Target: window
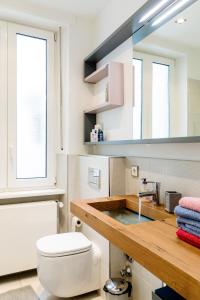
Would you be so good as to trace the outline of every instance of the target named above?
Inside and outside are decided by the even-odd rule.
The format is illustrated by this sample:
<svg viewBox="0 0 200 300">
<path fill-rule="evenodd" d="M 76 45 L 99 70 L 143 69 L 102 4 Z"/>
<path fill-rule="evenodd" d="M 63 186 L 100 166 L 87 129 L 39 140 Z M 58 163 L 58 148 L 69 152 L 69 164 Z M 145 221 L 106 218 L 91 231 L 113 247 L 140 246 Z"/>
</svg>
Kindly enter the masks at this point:
<svg viewBox="0 0 200 300">
<path fill-rule="evenodd" d="M 167 65 L 156 63 L 152 63 L 152 73 L 153 71 L 152 78 L 152 138 L 162 138 L 169 137 L 169 66 Z"/>
<path fill-rule="evenodd" d="M 133 115 L 133 139 L 141 139 L 142 135 L 142 114 L 141 116 L 142 110 L 142 80 L 142 73 L 143 63 L 141 59 L 135 59 L 134 57 L 133 61 L 134 71 L 134 85 L 133 83 L 134 91 L 134 96 Z"/>
<path fill-rule="evenodd" d="M 0 95 L 0 103 L 2 103 L 2 99 L 6 99 L 3 108 L 5 115 L 8 115 L 8 120 L 0 118 L 0 125 L 4 127 L 6 133 L 4 139 L 4 143 L 6 167 L 6 174 L 2 175 L 6 180 L 0 188 L 34 187 L 43 186 L 49 187 L 54 185 L 55 179 L 55 156 L 54 133 L 55 124 L 54 77 L 54 34 L 51 32 L 10 23 L 5 23 L 4 35 L 6 38 L 8 47 L 6 49 L 6 44 L 0 43 L 0 61 L 1 59 L 1 52 L 6 53 L 7 60 L 2 76 L 4 79 L 2 88 L 8 91 L 6 96 Z M 0 144 L 0 155 L 1 153 L 4 145 Z"/>
<path fill-rule="evenodd" d="M 47 40 L 40 39 L 33 37 L 17 34 L 17 178 L 46 178 L 46 137 L 47 139 L 46 130 L 46 125 L 47 97 L 46 93 L 47 87 L 46 78 L 47 80 L 46 49 Z M 30 157 L 34 158 L 30 161 Z"/>
<path fill-rule="evenodd" d="M 174 59 L 152 55 L 148 53 L 143 53 L 138 51 L 134 51 L 134 56 L 133 63 L 135 71 L 134 86 L 134 102 L 135 106 L 133 108 L 133 139 L 137 139 L 144 138 L 142 139 L 157 138 L 165 138 L 170 136 L 170 101 L 172 101 L 173 88 L 173 80 L 175 64 Z"/>
</svg>

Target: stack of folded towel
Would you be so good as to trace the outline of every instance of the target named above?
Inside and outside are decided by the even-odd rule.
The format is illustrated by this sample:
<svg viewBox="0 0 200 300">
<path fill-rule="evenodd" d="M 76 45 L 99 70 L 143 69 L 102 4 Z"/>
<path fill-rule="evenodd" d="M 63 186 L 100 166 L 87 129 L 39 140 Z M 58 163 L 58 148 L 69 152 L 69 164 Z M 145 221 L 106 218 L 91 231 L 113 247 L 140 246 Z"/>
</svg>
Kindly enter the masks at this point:
<svg viewBox="0 0 200 300">
<path fill-rule="evenodd" d="M 179 238 L 184 241 L 199 248 L 200 248 L 200 198 L 187 197 L 183 197 L 179 202 L 179 207 L 178 205 L 175 209 L 175 213 L 177 216 L 177 223 L 179 227 L 178 231 L 176 233 Z"/>
</svg>

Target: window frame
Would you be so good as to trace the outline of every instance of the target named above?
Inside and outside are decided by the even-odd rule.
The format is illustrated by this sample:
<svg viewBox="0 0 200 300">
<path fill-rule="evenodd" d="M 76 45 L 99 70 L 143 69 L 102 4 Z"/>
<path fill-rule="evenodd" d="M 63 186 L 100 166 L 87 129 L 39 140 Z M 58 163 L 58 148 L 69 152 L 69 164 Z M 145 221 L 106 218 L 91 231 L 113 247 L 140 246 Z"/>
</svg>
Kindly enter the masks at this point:
<svg viewBox="0 0 200 300">
<path fill-rule="evenodd" d="M 171 69 L 171 65 L 170 65 L 166 63 L 161 63 L 157 61 L 153 61 L 152 64 L 152 89 L 153 87 L 153 65 L 156 64 L 162 66 L 164 66 L 168 68 L 167 70 L 168 76 L 168 104 L 167 102 L 168 110 L 168 121 L 167 132 L 167 136 L 160 136 L 162 137 L 153 136 L 153 122 L 151 123 L 152 127 L 152 138 L 169 138 L 170 136 L 170 124 L 171 120 L 170 115 L 170 106 L 171 108 L 170 102 L 171 96 L 170 98 L 171 84 L 171 80 L 170 82 L 171 76 L 170 77 Z M 153 89 L 152 91 L 152 109 L 153 107 Z M 153 116 L 153 110 L 152 112 L 152 118 Z"/>
<path fill-rule="evenodd" d="M 1 122 L 0 127 L 0 158 L 1 156 L 0 163 L 0 191 L 2 191 L 6 190 L 7 184 L 7 23 L 3 21 L 0 21 L 0 45 L 2 45 L 0 51 L 0 118 Z"/>
<path fill-rule="evenodd" d="M 137 136 L 135 133 L 134 126 L 134 118 L 132 121 L 133 128 L 132 131 L 132 137 L 135 141 L 135 139 L 142 139 L 143 125 L 142 119 L 143 105 L 143 59 L 139 58 L 136 58 L 135 55 L 131 61 L 136 60 L 141 62 L 141 93 L 141 99 L 140 116 L 140 125 L 139 123 L 140 129 L 139 138 Z M 133 93 L 134 100 L 133 111 L 133 119 L 134 117 L 134 108 L 136 103 L 135 94 L 135 89 Z M 133 63 L 134 75 L 134 82 L 135 84 L 135 67 Z M 132 85 L 134 86 L 134 84 Z"/>
<path fill-rule="evenodd" d="M 54 72 L 55 68 L 54 63 L 54 34 L 53 32 L 22 25 L 12 23 L 8 23 L 8 74 L 8 93 L 7 97 L 8 101 L 8 189 L 23 188 L 51 187 L 55 185 L 55 162 L 56 158 L 55 149 L 55 121 L 56 101 L 54 101 L 55 97 L 55 89 Z M 22 34 L 28 36 L 47 40 L 47 178 L 38 178 L 18 179 L 17 176 L 17 137 L 16 127 L 17 121 L 17 53 L 17 41 L 16 34 Z"/>
<path fill-rule="evenodd" d="M 173 100 L 174 83 L 175 63 L 175 59 L 168 57 L 160 56 L 159 53 L 146 53 L 139 49 L 133 49 L 133 57 L 136 59 L 141 59 L 143 62 L 143 85 L 142 118 L 142 134 L 141 139 L 152 139 L 152 84 L 153 76 L 152 63 L 156 63 L 169 66 L 169 127 L 169 137 L 171 133 L 171 121 L 170 116 L 171 104 Z"/>
</svg>

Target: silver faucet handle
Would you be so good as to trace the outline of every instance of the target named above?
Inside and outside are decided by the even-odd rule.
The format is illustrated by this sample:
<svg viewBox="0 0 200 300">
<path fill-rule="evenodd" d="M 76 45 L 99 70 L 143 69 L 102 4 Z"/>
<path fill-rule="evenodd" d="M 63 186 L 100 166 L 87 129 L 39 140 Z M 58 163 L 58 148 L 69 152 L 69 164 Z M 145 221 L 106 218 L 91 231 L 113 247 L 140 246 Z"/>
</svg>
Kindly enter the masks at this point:
<svg viewBox="0 0 200 300">
<path fill-rule="evenodd" d="M 148 183 L 146 178 L 141 178 L 142 184 L 147 184 Z"/>
<path fill-rule="evenodd" d="M 157 181 L 147 181 L 147 179 L 145 178 L 141 178 L 142 184 L 146 184 L 144 185 L 151 183 L 149 184 L 154 184 L 155 185 L 155 189 L 159 189 L 160 187 L 160 185 L 161 183 Z"/>
<path fill-rule="evenodd" d="M 161 182 L 153 181 L 147 181 L 147 183 L 158 184 Z"/>
<path fill-rule="evenodd" d="M 156 184 L 160 184 L 160 182 L 154 181 L 147 181 L 146 178 L 143 178 L 141 179 L 143 184 L 149 184 L 147 183 Z"/>
</svg>

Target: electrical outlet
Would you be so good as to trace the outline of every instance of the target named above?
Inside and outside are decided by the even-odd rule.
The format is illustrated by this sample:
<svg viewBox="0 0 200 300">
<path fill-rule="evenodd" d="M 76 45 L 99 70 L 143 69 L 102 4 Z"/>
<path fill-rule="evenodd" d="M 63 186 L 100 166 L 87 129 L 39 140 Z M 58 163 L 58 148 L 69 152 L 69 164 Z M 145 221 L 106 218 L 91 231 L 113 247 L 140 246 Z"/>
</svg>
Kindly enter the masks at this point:
<svg viewBox="0 0 200 300">
<path fill-rule="evenodd" d="M 138 177 L 139 173 L 139 167 L 137 166 L 132 166 L 131 169 L 131 175 L 134 177 Z"/>
</svg>

